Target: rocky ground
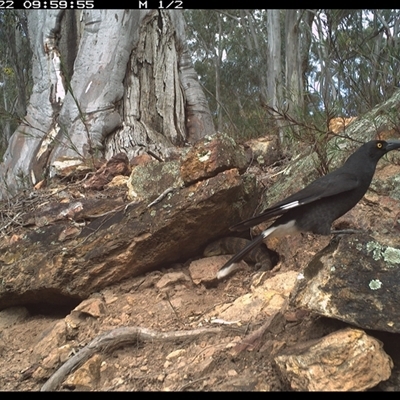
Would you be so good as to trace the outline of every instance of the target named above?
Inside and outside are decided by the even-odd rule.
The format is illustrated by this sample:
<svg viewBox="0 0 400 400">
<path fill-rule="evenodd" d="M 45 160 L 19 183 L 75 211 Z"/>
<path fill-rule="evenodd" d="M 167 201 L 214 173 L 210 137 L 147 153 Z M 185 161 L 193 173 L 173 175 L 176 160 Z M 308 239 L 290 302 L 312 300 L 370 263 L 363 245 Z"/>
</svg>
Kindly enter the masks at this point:
<svg viewBox="0 0 400 400">
<path fill-rule="evenodd" d="M 255 210 L 249 199 L 257 199 L 259 192 L 243 173 L 246 169 L 243 154 L 234 166 L 229 151 L 236 155 L 237 148 L 224 138 L 198 144 L 183 160 L 171 163 L 173 170 L 161 171 L 166 165 L 144 164 L 140 184 L 131 178 L 131 191 L 148 193 L 147 183 L 155 192 L 132 208 L 127 208 L 126 177 L 118 187 L 102 189 L 111 178 L 106 167 L 82 185 L 72 184 L 31 193 L 22 201 L 2 207 L 3 231 L 0 256 L 0 390 L 127 391 L 152 390 L 175 391 L 198 391 L 369 390 L 400 391 L 400 362 L 398 306 L 400 300 L 397 279 L 400 262 L 399 222 L 400 202 L 396 184 L 400 166 L 384 163 L 365 198 L 351 211 L 335 223 L 335 229 L 355 228 L 364 232 L 351 239 L 301 235 L 268 242 L 268 247 L 279 253 L 280 259 L 271 271 L 256 271 L 254 266 L 245 264 L 234 274 L 221 282 L 215 282 L 215 274 L 229 256 L 202 257 L 202 252 L 209 240 L 222 236 L 244 207 Z M 259 169 L 258 186 L 270 185 L 278 180 L 283 169 Z M 163 182 L 172 174 L 178 181 L 183 177 L 186 184 Z M 291 182 L 290 193 L 305 182 L 297 178 Z M 177 260 L 180 253 L 192 255 L 180 257 L 180 263 L 160 263 L 164 259 Z M 285 188 L 275 186 L 277 193 L 285 193 Z M 125 169 L 115 168 L 118 175 Z M 152 184 L 148 177 L 157 177 Z"/>
<path fill-rule="evenodd" d="M 250 267 L 245 267 L 226 281 L 212 287 L 194 284 L 191 278 L 190 261 L 184 265 L 175 265 L 171 268 L 130 279 L 94 294 L 73 310 L 45 310 L 16 307 L 0 312 L 0 390 L 39 390 L 46 381 L 62 364 L 99 335 L 120 327 L 132 327 L 149 328 L 158 332 L 193 331 L 193 336 L 183 340 L 138 340 L 113 350 L 105 349 L 95 353 L 84 365 L 67 376 L 58 389 L 65 390 L 115 390 L 122 391 L 153 390 L 183 391 L 202 390 L 245 390 L 278 391 L 291 389 L 290 383 L 276 366 L 275 357 L 285 349 L 306 341 L 319 338 L 349 326 L 344 323 L 286 307 L 288 291 L 302 266 L 299 256 L 301 250 L 294 250 L 291 261 L 278 264 L 272 272 L 256 272 Z M 396 341 L 397 335 L 378 333 L 378 337 L 385 342 L 385 349 L 395 362 L 395 371 L 399 366 L 400 354 Z M 320 239 L 310 236 L 296 239 L 310 250 L 305 252 L 303 262 L 312 257 L 312 249 L 322 244 Z M 376 386 L 375 390 L 392 390 L 400 388 L 396 383 L 399 375 L 394 373 L 389 381 Z M 263 333 L 248 341 L 250 335 L 265 324 L 272 314 L 274 318 Z M 198 332 L 199 329 L 220 327 L 222 332 Z M 262 289 L 263 299 L 256 298 L 257 287 Z M 264 286 L 269 281 L 272 286 Z"/>
<path fill-rule="evenodd" d="M 236 355 L 234 350 L 236 345 L 244 340 L 247 334 L 260 327 L 265 321 L 265 313 L 246 322 L 219 320 L 215 308 L 251 292 L 250 286 L 259 276 L 249 268 L 234 275 L 229 281 L 208 289 L 202 285 L 197 286 L 191 281 L 187 266 L 180 266 L 173 269 L 151 273 L 145 276 L 127 280 L 92 296 L 81 312 L 74 312 L 63 315 L 61 309 L 56 315 L 45 315 L 38 310 L 31 312 L 21 307 L 0 312 L 1 335 L 0 340 L 0 389 L 5 390 L 38 390 L 59 365 L 101 333 L 123 326 L 134 326 L 153 329 L 162 332 L 181 330 L 193 330 L 203 327 L 224 327 L 224 332 L 213 334 L 202 334 L 181 342 L 158 341 L 133 343 L 111 352 L 103 352 L 92 357 L 85 366 L 69 376 L 61 386 L 63 390 L 273 390 L 287 390 L 286 383 L 282 382 L 273 364 L 273 357 L 281 347 L 307 339 L 320 337 L 338 328 L 341 323 L 308 316 L 303 319 L 290 317 L 288 322 L 284 317 L 249 348 Z"/>
</svg>

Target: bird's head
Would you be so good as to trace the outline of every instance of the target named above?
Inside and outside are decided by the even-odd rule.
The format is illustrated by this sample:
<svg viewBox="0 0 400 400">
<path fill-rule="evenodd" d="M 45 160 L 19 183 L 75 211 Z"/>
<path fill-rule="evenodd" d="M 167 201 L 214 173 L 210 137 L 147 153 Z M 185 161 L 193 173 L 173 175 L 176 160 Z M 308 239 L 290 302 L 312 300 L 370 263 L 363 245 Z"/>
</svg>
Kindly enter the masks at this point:
<svg viewBox="0 0 400 400">
<path fill-rule="evenodd" d="M 399 149 L 400 147 L 400 141 L 398 140 L 386 140 L 388 141 L 380 140 L 373 140 L 369 142 L 367 142 L 364 146 L 368 147 L 367 148 L 369 157 L 374 160 L 377 161 L 384 155 L 387 153 L 392 150 Z"/>
<path fill-rule="evenodd" d="M 346 162 L 347 168 L 354 168 L 358 170 L 361 168 L 375 170 L 376 165 L 380 158 L 386 154 L 391 150 L 400 149 L 400 141 L 396 140 L 373 140 L 363 144 L 360 148 L 349 157 Z M 363 158 L 366 162 L 362 163 Z M 368 159 L 372 162 L 367 162 Z"/>
</svg>

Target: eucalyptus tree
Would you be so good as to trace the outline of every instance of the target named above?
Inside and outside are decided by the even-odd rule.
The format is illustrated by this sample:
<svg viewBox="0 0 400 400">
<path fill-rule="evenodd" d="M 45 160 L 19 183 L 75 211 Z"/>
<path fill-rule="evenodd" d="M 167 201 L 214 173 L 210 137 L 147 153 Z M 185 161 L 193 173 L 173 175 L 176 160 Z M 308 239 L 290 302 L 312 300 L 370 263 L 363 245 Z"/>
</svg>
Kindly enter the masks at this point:
<svg viewBox="0 0 400 400">
<path fill-rule="evenodd" d="M 265 107 L 269 110 L 285 110 L 291 114 L 302 113 L 304 108 L 305 74 L 308 67 L 308 56 L 311 43 L 311 25 L 315 14 L 307 10 L 193 10 L 187 11 L 191 51 L 195 59 L 195 66 L 206 89 L 208 97 L 218 128 L 230 130 L 233 135 L 245 137 L 262 135 L 272 128 L 277 119 L 265 112 Z M 284 135 L 280 131 L 281 141 Z"/>
<path fill-rule="evenodd" d="M 55 172 L 54 165 L 61 160 L 76 159 L 86 163 L 102 157 L 108 158 L 121 151 L 133 156 L 147 151 L 159 159 L 165 158 L 174 147 L 193 143 L 205 135 L 215 133 L 207 102 L 197 80 L 186 45 L 185 29 L 182 11 L 154 10 L 88 10 L 31 10 L 27 15 L 27 23 L 32 53 L 33 87 L 26 115 L 11 137 L 0 171 L 3 178 L 3 195 L 12 192 L 23 184 L 32 185 L 47 175 L 53 176 Z"/>
</svg>

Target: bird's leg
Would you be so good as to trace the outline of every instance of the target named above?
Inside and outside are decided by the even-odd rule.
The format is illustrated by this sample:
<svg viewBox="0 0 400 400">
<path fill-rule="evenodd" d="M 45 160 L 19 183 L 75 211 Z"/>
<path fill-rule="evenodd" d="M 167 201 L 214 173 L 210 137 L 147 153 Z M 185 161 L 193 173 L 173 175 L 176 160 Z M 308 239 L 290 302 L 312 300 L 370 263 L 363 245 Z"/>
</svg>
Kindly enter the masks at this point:
<svg viewBox="0 0 400 400">
<path fill-rule="evenodd" d="M 343 234 L 353 234 L 360 233 L 364 232 L 361 230 L 349 229 L 345 229 L 343 230 L 331 230 L 331 232 L 330 233 L 334 235 Z"/>
</svg>

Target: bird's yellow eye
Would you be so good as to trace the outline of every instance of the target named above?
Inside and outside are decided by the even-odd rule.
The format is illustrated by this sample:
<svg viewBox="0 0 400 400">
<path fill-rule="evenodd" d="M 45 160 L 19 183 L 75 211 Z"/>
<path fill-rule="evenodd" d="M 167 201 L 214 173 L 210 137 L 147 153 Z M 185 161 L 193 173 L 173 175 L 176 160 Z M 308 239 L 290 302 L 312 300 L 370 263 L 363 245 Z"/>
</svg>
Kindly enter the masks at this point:
<svg viewBox="0 0 400 400">
<path fill-rule="evenodd" d="M 383 147 L 383 143 L 382 142 L 378 142 L 376 145 L 378 149 L 381 149 Z"/>
</svg>

